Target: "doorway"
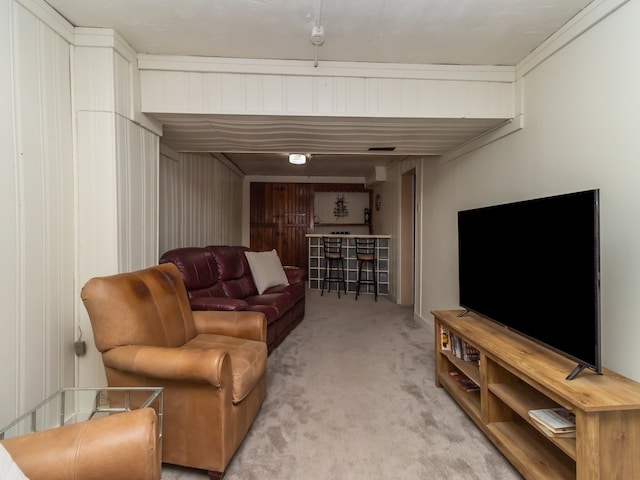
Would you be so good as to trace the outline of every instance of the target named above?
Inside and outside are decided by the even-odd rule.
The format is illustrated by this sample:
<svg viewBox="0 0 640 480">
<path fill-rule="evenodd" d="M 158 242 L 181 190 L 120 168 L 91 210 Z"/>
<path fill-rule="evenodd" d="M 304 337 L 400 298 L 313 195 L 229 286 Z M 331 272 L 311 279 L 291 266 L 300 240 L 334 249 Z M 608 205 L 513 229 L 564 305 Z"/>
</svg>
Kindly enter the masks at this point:
<svg viewBox="0 0 640 480">
<path fill-rule="evenodd" d="M 416 191 L 416 170 L 415 168 L 401 175 L 400 223 L 400 236 L 401 240 L 400 251 L 400 280 L 399 303 L 403 305 L 413 305 L 415 300 L 415 246 L 416 210 L 415 205 Z"/>
</svg>

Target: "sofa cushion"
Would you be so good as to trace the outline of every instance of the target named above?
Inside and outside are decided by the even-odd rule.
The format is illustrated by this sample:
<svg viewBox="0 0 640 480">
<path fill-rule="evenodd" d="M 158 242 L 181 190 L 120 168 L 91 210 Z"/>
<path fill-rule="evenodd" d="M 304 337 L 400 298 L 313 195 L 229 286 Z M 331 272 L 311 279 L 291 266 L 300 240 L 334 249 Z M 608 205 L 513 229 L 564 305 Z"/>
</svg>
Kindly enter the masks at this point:
<svg viewBox="0 0 640 480">
<path fill-rule="evenodd" d="M 244 254 L 249 248 L 236 246 L 209 246 L 205 249 L 212 253 L 216 262 L 219 280 L 224 281 L 242 278 L 243 277 L 251 276 L 251 272 L 245 254 Z"/>
<path fill-rule="evenodd" d="M 267 352 L 266 343 L 234 337 L 212 334 L 200 334 L 185 344 L 183 348 L 201 349 L 206 348 L 218 348 L 226 351 L 229 355 L 231 361 L 232 379 L 232 400 L 234 404 L 241 402 L 252 390 L 266 370 Z"/>
<path fill-rule="evenodd" d="M 189 298 L 191 299 L 209 297 L 226 297 L 223 284 L 220 282 L 215 283 L 206 288 L 199 289 L 187 290 Z"/>
<path fill-rule="evenodd" d="M 276 309 L 277 315 L 279 317 L 292 308 L 295 302 L 291 296 L 285 293 L 276 293 L 268 294 L 264 294 L 250 297 L 244 299 L 250 306 L 257 305 L 267 306 Z"/>
<path fill-rule="evenodd" d="M 247 310 L 248 304 L 243 300 L 224 297 L 198 297 L 190 299 L 190 303 L 192 310 L 205 311 L 238 311 Z"/>
<path fill-rule="evenodd" d="M 253 278 L 255 284 L 259 294 L 262 294 L 270 287 L 289 284 L 287 276 L 283 268 L 279 257 L 276 250 L 274 249 L 270 251 L 258 252 L 245 251 L 245 253 Z"/>
<path fill-rule="evenodd" d="M 242 299 L 246 297 L 255 295 L 258 293 L 252 277 L 250 268 L 246 257 L 244 253 L 249 248 L 234 246 L 209 246 L 205 247 L 208 251 L 212 252 L 216 262 L 218 271 L 218 278 L 222 284 L 225 295 L 231 298 Z"/>
<path fill-rule="evenodd" d="M 300 283 L 296 284 L 291 284 L 283 286 L 283 285 L 271 287 L 265 291 L 265 294 L 278 293 L 285 293 L 291 296 L 294 302 L 296 302 L 304 298 L 306 291 L 306 287 L 304 283 Z"/>
<path fill-rule="evenodd" d="M 212 253 L 205 249 L 198 247 L 183 247 L 165 252 L 160 259 L 160 263 L 174 263 L 180 272 L 188 292 L 209 289 L 216 285 L 218 278 L 218 272 L 216 263 Z"/>
<path fill-rule="evenodd" d="M 249 304 L 247 308 L 248 311 L 254 311 L 263 313 L 265 315 L 267 322 L 267 326 L 271 325 L 274 321 L 278 319 L 278 313 L 277 309 L 271 306 L 265 305 L 253 304 L 255 305 Z"/>
<path fill-rule="evenodd" d="M 247 297 L 254 296 L 258 293 L 254 283 L 250 276 L 229 280 L 227 280 L 222 282 L 225 295 L 230 298 L 239 299 L 244 299 Z"/>
</svg>

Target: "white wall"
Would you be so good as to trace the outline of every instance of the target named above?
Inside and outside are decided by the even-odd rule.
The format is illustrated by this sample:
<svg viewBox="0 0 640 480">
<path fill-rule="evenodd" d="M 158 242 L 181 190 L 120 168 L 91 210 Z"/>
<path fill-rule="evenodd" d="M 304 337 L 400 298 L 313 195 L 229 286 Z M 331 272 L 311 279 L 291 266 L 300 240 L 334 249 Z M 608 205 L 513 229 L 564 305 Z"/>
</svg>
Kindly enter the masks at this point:
<svg viewBox="0 0 640 480">
<path fill-rule="evenodd" d="M 434 160 L 419 160 L 412 158 L 393 163 L 387 168 L 386 181 L 375 186 L 372 193 L 374 206 L 372 213 L 372 234 L 380 234 L 391 235 L 390 250 L 389 293 L 392 299 L 397 300 L 401 298 L 401 287 L 399 279 L 401 274 L 401 251 L 400 247 L 401 223 L 401 192 L 402 174 L 416 168 L 416 189 L 418 189 L 423 163 Z M 416 234 L 415 243 L 416 273 L 420 267 L 420 247 L 422 232 L 420 225 L 420 218 L 416 218 Z M 420 292 L 419 285 L 420 279 L 417 275 L 414 282 L 415 291 L 414 306 L 415 313 L 424 318 L 421 311 Z M 378 194 L 381 198 L 380 210 L 376 210 L 375 199 Z M 415 201 L 420 202 L 419 197 Z M 419 207 L 415 210 L 419 211 Z"/>
<path fill-rule="evenodd" d="M 77 360 L 76 386 L 102 385 L 106 382 L 100 353 L 95 349 L 90 321 L 80 299 L 81 288 L 91 277 L 141 269 L 158 263 L 158 167 L 160 126 L 140 113 L 139 82 L 136 53 L 117 32 L 109 29 L 74 28 L 73 62 L 75 122 L 76 126 L 77 192 L 76 198 L 77 226 L 75 317 L 87 343 L 87 354 Z"/>
<path fill-rule="evenodd" d="M 186 153 L 176 153 L 163 146 L 160 157 L 159 238 L 159 254 L 175 248 L 193 246 L 220 245 L 240 245 L 242 241 L 242 207 L 243 191 L 242 178 L 219 160 L 208 154 Z"/>
<path fill-rule="evenodd" d="M 3 306 L 3 318 L 0 329 L 0 383 L 4 386 L 0 399 L 0 424 L 5 424 L 62 386 L 74 384 L 73 336 L 74 206 L 72 121 L 70 94 L 69 40 L 72 36 L 71 26 L 58 19 L 51 28 L 45 21 L 56 17 L 51 10 L 38 3 L 1 0 L 0 5 L 0 113 L 0 163 L 2 167 L 0 202 L 3 233 L 0 237 L 0 302 Z"/>
<path fill-rule="evenodd" d="M 423 236 L 422 291 L 425 301 L 424 313 L 436 308 L 457 307 L 457 249 L 456 212 L 462 209 L 593 188 L 601 188 L 602 349 L 604 366 L 640 381 L 640 350 L 636 345 L 640 332 L 640 323 L 637 318 L 640 307 L 640 225 L 637 221 L 640 196 L 637 180 L 640 176 L 640 144 L 637 139 L 640 122 L 640 58 L 637 47 L 640 43 L 640 1 L 632 0 L 524 75 L 524 129 L 462 157 L 439 165 L 425 163 L 423 190 Z"/>
<path fill-rule="evenodd" d="M 364 223 L 364 209 L 369 207 L 369 192 L 316 192 L 314 195 L 314 217 L 317 217 L 321 223 L 344 224 L 353 224 Z M 335 202 L 339 196 L 343 197 L 347 211 L 347 215 L 343 217 L 334 217 Z M 335 226 L 331 225 L 328 230 L 336 230 Z M 368 226 L 365 231 L 368 233 Z M 323 233 L 317 231 L 316 229 L 316 233 Z"/>
<path fill-rule="evenodd" d="M 5 424 L 63 386 L 96 385 L 104 382 L 103 367 L 92 341 L 91 328 L 79 297 L 80 288 L 90 276 L 140 268 L 157 262 L 158 126 L 140 114 L 139 87 L 135 53 L 112 31 L 74 28 L 42 0 L 0 0 L 0 159 L 3 169 L 0 192 L 0 212 L 5 233 L 0 238 L 0 296 L 4 320 L 0 325 L 0 379 L 4 392 L 0 399 L 0 424 Z M 81 328 L 89 350 L 85 357 L 76 358 L 72 346 Z"/>
</svg>

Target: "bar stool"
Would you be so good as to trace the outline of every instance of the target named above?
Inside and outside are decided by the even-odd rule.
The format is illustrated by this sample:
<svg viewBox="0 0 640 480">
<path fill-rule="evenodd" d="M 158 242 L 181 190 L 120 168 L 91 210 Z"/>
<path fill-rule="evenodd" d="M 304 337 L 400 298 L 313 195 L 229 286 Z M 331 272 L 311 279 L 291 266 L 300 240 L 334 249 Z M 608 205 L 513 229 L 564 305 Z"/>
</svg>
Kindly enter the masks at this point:
<svg viewBox="0 0 640 480">
<path fill-rule="evenodd" d="M 345 296 L 347 293 L 344 269 L 344 258 L 342 252 L 342 237 L 323 237 L 323 241 L 325 265 L 325 275 L 322 282 L 322 287 L 321 296 L 323 295 L 326 282 L 329 282 L 328 289 L 330 292 L 331 282 L 337 283 L 338 298 L 340 298 L 340 283 L 343 284 Z"/>
<path fill-rule="evenodd" d="M 376 238 L 355 238 L 356 250 L 356 255 L 358 266 L 358 275 L 356 293 L 355 299 L 357 300 L 360 290 L 361 284 L 372 284 L 374 287 L 374 295 L 375 301 L 377 301 L 378 291 L 378 287 L 376 267 Z M 370 263 L 372 275 L 370 278 L 363 278 L 362 269 L 363 271 L 363 265 L 369 265 Z"/>
</svg>

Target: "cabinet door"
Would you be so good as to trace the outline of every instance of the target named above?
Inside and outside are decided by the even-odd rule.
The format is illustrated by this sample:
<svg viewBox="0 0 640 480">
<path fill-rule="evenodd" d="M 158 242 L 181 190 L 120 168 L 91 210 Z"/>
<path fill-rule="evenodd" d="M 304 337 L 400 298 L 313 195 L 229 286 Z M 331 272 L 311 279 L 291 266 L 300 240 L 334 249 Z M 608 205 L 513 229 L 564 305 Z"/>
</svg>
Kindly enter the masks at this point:
<svg viewBox="0 0 640 480">
<path fill-rule="evenodd" d="M 253 225 L 250 228 L 250 249 L 257 251 L 269 251 L 275 248 L 280 252 L 280 251 L 277 245 L 278 235 L 277 226 Z"/>
<path fill-rule="evenodd" d="M 251 183 L 250 213 L 251 222 L 250 229 L 251 249 L 260 251 L 276 249 L 284 265 L 293 265 L 307 268 L 306 234 L 310 226 L 310 221 L 313 215 L 313 203 L 312 186 L 308 184 L 280 183 Z"/>
<path fill-rule="evenodd" d="M 277 213 L 275 209 L 276 204 L 273 200 L 274 196 L 273 190 L 275 184 L 271 183 L 260 183 L 252 182 L 250 185 L 250 223 L 252 228 L 254 226 L 277 225 Z"/>
</svg>

